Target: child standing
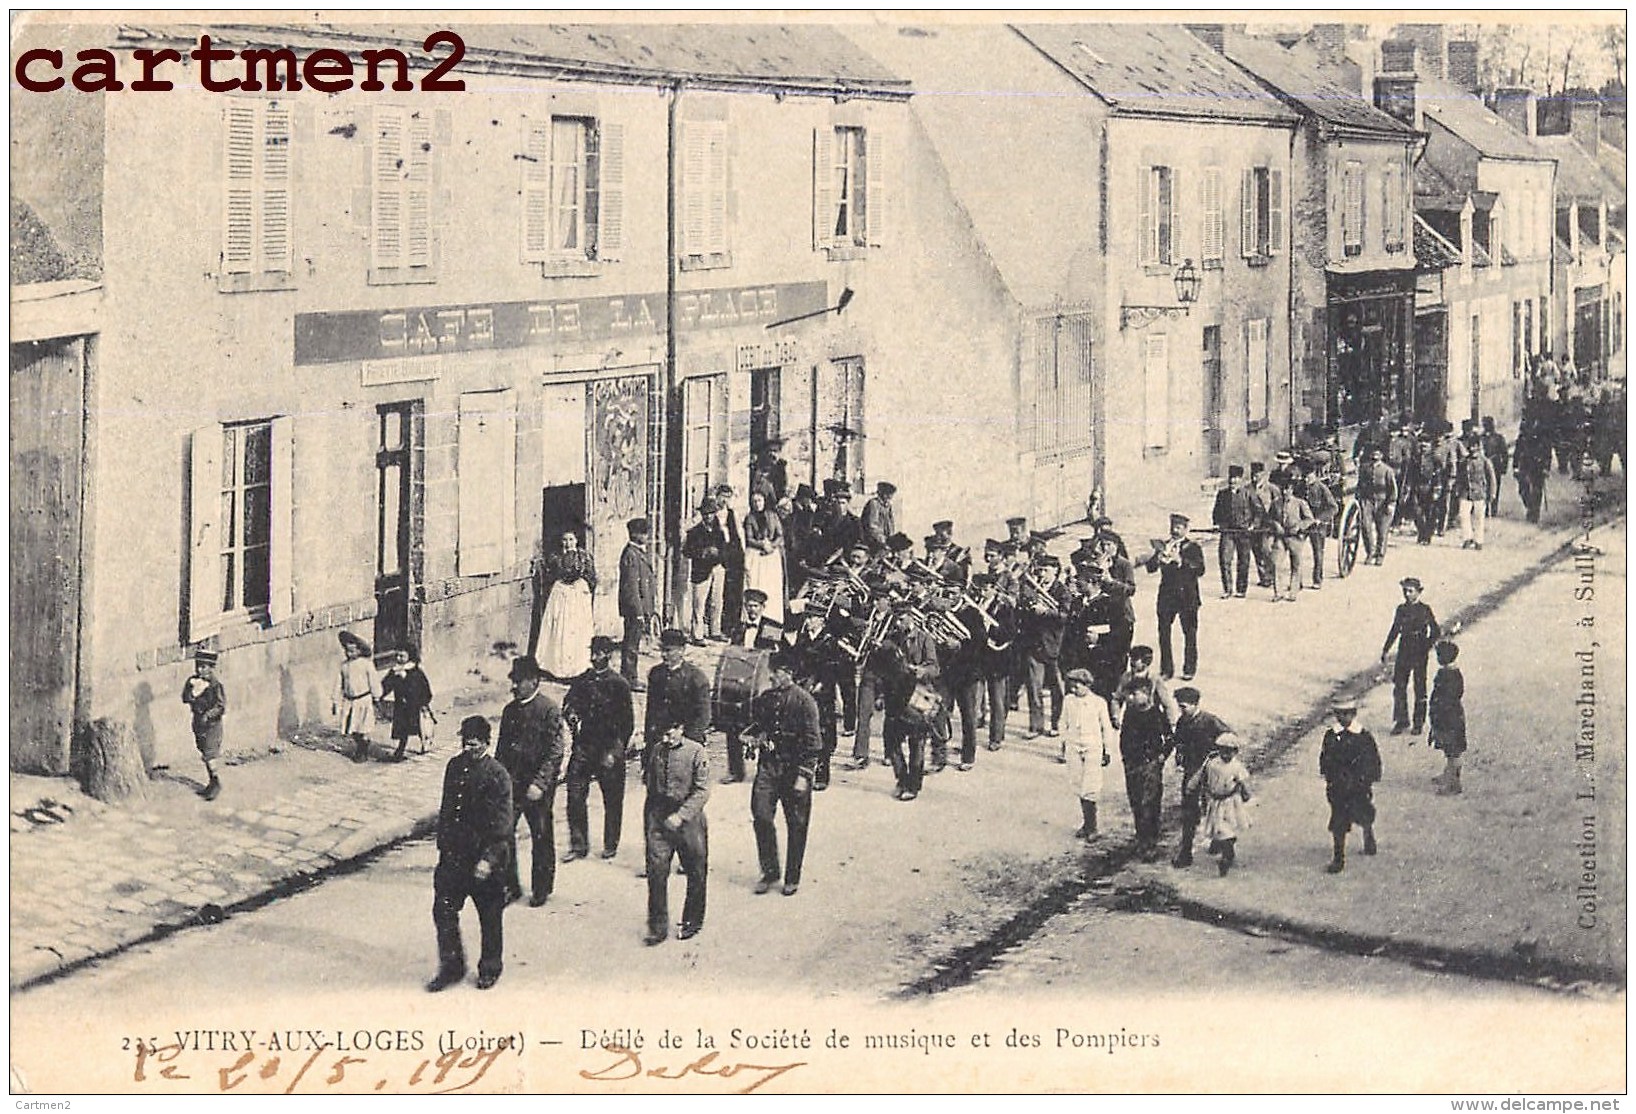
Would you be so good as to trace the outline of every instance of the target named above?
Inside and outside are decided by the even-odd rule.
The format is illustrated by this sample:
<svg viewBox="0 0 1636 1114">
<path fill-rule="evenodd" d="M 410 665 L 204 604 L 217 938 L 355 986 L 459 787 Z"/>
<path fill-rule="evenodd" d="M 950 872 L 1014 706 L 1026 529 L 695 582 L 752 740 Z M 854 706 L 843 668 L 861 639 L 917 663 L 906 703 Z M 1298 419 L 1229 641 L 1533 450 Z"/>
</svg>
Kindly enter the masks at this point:
<svg viewBox="0 0 1636 1114">
<path fill-rule="evenodd" d="M 1354 824 L 1363 830 L 1363 854 L 1373 856 L 1377 851 L 1374 827 L 1376 812 L 1372 797 L 1373 785 L 1380 780 L 1382 771 L 1378 747 L 1372 734 L 1357 723 L 1357 701 L 1344 697 L 1332 705 L 1336 724 L 1325 733 L 1320 754 L 1319 770 L 1326 783 L 1326 793 L 1331 813 L 1328 827 L 1333 839 L 1333 858 L 1325 869 L 1333 875 L 1344 870 L 1346 837 Z"/>
<path fill-rule="evenodd" d="M 1419 734 L 1424 730 L 1427 705 L 1426 684 L 1428 658 L 1442 631 L 1431 609 L 1421 598 L 1423 584 L 1418 578 L 1408 577 L 1399 581 L 1404 601 L 1395 611 L 1393 623 L 1381 653 L 1382 664 L 1386 661 L 1395 641 L 1398 647 L 1393 670 L 1394 709 L 1393 736 L 1408 731 Z M 1411 727 L 1408 689 L 1412 678 L 1414 689 L 1413 722 Z"/>
<path fill-rule="evenodd" d="M 1098 803 L 1103 781 L 1103 770 L 1110 762 L 1109 741 L 1116 737 L 1108 713 L 1106 701 L 1092 693 L 1093 678 L 1088 669 L 1075 668 L 1067 675 L 1068 689 L 1061 714 L 1061 730 L 1071 774 L 1080 802 L 1083 826 L 1074 834 L 1078 838 L 1089 840 L 1098 833 Z"/>
<path fill-rule="evenodd" d="M 436 718 L 430 707 L 433 697 L 430 685 L 418 662 L 418 653 L 413 646 L 396 651 L 393 664 L 381 683 L 383 699 L 391 702 L 391 736 L 398 744 L 391 761 L 398 762 L 404 760 L 408 739 L 414 737 L 421 741 L 421 752 L 425 753 L 430 732 L 422 723 L 423 714 L 435 725 Z"/>
<path fill-rule="evenodd" d="M 1440 667 L 1434 677 L 1429 703 L 1430 743 L 1445 754 L 1445 770 L 1435 781 L 1437 795 L 1458 795 L 1462 793 L 1461 774 L 1463 755 L 1466 749 L 1466 726 L 1463 704 L 1464 685 L 1461 670 L 1454 664 L 1459 652 L 1456 643 L 1446 640 L 1438 643 L 1434 650 Z"/>
<path fill-rule="evenodd" d="M 352 761 L 360 763 L 367 761 L 369 754 L 368 733 L 373 724 L 375 703 L 382 696 L 379 678 L 370 659 L 371 649 L 368 643 L 348 630 L 337 635 L 347 657 L 340 669 L 331 710 L 338 715 L 340 731 L 351 737 L 356 745 Z"/>
<path fill-rule="evenodd" d="M 195 670 L 184 686 L 180 699 L 191 708 L 193 736 L 208 775 L 208 783 L 199 794 L 207 801 L 216 799 L 221 790 L 215 766 L 220 754 L 223 735 L 222 721 L 225 711 L 225 692 L 214 671 L 219 658 L 215 651 L 199 648 L 195 655 Z"/>
<path fill-rule="evenodd" d="M 1187 788 L 1191 791 L 1202 785 L 1206 802 L 1203 827 L 1209 843 L 1209 854 L 1219 856 L 1218 865 L 1219 875 L 1226 876 L 1236 859 L 1236 839 L 1248 821 L 1243 805 L 1251 799 L 1248 783 L 1248 771 L 1238 756 L 1239 741 L 1232 733 L 1224 733 L 1214 742 L 1214 751 L 1204 764 L 1189 780 Z"/>
</svg>

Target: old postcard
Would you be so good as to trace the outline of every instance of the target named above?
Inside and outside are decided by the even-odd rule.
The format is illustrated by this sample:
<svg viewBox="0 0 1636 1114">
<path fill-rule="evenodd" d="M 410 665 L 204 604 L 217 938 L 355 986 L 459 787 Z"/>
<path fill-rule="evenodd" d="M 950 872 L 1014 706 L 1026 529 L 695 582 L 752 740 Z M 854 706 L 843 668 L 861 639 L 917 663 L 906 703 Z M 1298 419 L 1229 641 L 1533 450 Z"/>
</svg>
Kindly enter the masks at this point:
<svg viewBox="0 0 1636 1114">
<path fill-rule="evenodd" d="M 1413 1095 L 1466 1110 L 1616 1109 L 1626 1078 L 1626 31 L 1623 11 L 1504 15 L 1016 13 L 129 12 L 11 15 L 10 1082 L 18 1110 L 70 1109 L 69 1096 L 933 1093 Z"/>
</svg>

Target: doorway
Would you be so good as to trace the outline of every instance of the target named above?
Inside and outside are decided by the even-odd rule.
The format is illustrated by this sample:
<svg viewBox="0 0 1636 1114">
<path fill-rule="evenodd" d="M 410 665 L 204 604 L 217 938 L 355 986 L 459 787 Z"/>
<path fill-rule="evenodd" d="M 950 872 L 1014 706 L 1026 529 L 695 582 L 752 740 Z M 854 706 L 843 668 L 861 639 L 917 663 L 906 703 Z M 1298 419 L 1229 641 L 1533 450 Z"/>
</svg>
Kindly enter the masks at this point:
<svg viewBox="0 0 1636 1114">
<path fill-rule="evenodd" d="M 411 602 L 411 556 L 416 548 L 412 530 L 411 468 L 416 402 L 405 402 L 377 406 L 377 563 L 375 585 L 376 609 L 374 641 L 376 651 L 395 650 L 406 645 L 417 632 L 419 624 Z"/>
<path fill-rule="evenodd" d="M 1202 363 L 1204 390 L 1203 401 L 1204 409 L 1203 420 L 1208 477 L 1218 477 L 1223 474 L 1226 449 L 1225 387 L 1221 355 L 1221 328 L 1217 324 L 1203 327 L 1202 336 Z"/>
</svg>

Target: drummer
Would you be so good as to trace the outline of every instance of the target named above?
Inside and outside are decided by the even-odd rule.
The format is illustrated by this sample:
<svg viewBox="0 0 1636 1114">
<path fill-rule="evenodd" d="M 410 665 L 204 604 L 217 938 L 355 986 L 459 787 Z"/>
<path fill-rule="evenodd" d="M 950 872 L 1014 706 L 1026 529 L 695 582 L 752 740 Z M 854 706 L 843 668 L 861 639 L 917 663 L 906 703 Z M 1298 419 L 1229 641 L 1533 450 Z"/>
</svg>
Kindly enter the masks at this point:
<svg viewBox="0 0 1636 1114">
<path fill-rule="evenodd" d="M 896 798 L 903 801 L 915 800 L 921 790 L 925 771 L 925 746 L 936 720 L 937 702 L 934 685 L 939 673 L 935 643 L 927 632 L 913 624 L 907 615 L 899 615 L 891 635 L 875 656 L 883 680 L 885 713 L 884 744 L 897 780 Z M 926 694 L 931 694 L 931 707 L 926 707 Z"/>
<path fill-rule="evenodd" d="M 769 597 L 761 589 L 749 588 L 743 592 L 743 619 L 730 626 L 726 634 L 729 646 L 740 650 L 769 651 L 777 649 L 782 645 L 782 626 L 763 614 Z M 743 782 L 746 778 L 745 759 L 741 738 L 743 724 L 736 718 L 721 724 L 726 738 L 728 772 L 721 780 L 722 785 Z M 762 676 L 762 671 L 758 668 L 750 671 L 751 677 Z M 742 694 L 747 699 L 757 695 L 754 690 Z M 716 694 L 718 701 L 722 694 L 719 690 Z"/>
</svg>

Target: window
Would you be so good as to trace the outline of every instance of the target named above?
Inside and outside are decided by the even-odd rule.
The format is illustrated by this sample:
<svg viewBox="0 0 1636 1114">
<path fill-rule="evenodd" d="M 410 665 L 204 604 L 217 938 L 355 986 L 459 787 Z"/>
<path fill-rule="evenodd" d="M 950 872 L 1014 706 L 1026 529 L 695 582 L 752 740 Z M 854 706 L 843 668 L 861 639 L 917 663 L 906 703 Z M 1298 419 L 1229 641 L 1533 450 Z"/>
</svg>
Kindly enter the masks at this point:
<svg viewBox="0 0 1636 1114">
<path fill-rule="evenodd" d="M 494 575 L 503 572 L 513 560 L 515 529 L 516 421 L 515 391 L 507 390 L 462 393 L 459 398 L 457 437 L 457 571 L 460 576 Z"/>
<path fill-rule="evenodd" d="M 212 424 L 193 431 L 189 456 L 188 567 L 185 629 L 190 643 L 217 634 L 225 617 L 238 616 L 277 624 L 291 614 L 291 536 L 293 437 L 290 417 L 223 425 Z"/>
<path fill-rule="evenodd" d="M 682 256 L 699 265 L 704 262 L 726 265 L 729 250 L 729 206 L 730 138 L 728 123 L 723 120 L 690 120 L 681 124 L 681 180 L 680 249 Z"/>
<path fill-rule="evenodd" d="M 1384 247 L 1387 252 L 1400 252 L 1404 250 L 1406 241 L 1407 207 L 1405 196 L 1403 167 L 1395 163 L 1386 167 L 1383 175 L 1384 229 Z"/>
<path fill-rule="evenodd" d="M 1282 172 L 1266 167 L 1257 167 L 1244 170 L 1241 215 L 1241 232 L 1244 257 L 1266 259 L 1277 252 L 1282 239 L 1283 215 Z"/>
<path fill-rule="evenodd" d="M 1066 455 L 1091 448 L 1092 422 L 1091 408 L 1093 361 L 1091 314 L 1059 314 L 1038 318 L 1035 323 L 1035 362 L 1034 448 L 1037 453 Z"/>
<path fill-rule="evenodd" d="M 865 368 L 862 358 L 853 357 L 833 360 L 817 368 L 814 384 L 814 478 L 816 487 L 825 478 L 845 479 L 852 484 L 855 491 L 863 488 L 865 434 L 864 430 Z"/>
<path fill-rule="evenodd" d="M 1141 262 L 1145 265 L 1167 265 L 1175 262 L 1176 251 L 1173 241 L 1176 227 L 1175 194 L 1172 168 L 1162 166 L 1152 166 L 1144 169 L 1145 180 L 1141 192 Z"/>
<path fill-rule="evenodd" d="M 524 118 L 523 199 L 523 262 L 562 265 L 616 259 L 622 247 L 623 185 L 623 126 L 581 116 L 556 116 L 539 119 Z"/>
<path fill-rule="evenodd" d="M 1268 425 L 1271 399 L 1271 378 L 1269 332 L 1269 321 L 1265 319 L 1253 319 L 1245 322 L 1246 354 L 1246 422 L 1251 430 L 1263 429 Z"/>
<path fill-rule="evenodd" d="M 1162 450 L 1168 448 L 1170 436 L 1169 398 L 1170 376 L 1168 357 L 1168 337 L 1163 335 L 1150 335 L 1144 339 L 1144 416 L 1143 420 L 1144 450 Z"/>
<path fill-rule="evenodd" d="M 1222 173 L 1219 167 L 1208 167 L 1203 171 L 1201 194 L 1203 217 L 1201 244 L 1201 263 L 1220 265 L 1224 255 L 1224 217 L 1222 191 Z"/>
<path fill-rule="evenodd" d="M 224 218 L 219 287 L 224 291 L 289 287 L 293 284 L 290 183 L 291 105 L 283 101 L 230 98 L 225 107 Z"/>
<path fill-rule="evenodd" d="M 726 481 L 728 460 L 727 415 L 727 376 L 718 374 L 687 379 L 684 386 L 684 517 L 692 517 L 703 498 L 718 484 Z"/>
<path fill-rule="evenodd" d="M 1362 163 L 1348 160 L 1344 165 L 1342 177 L 1342 213 L 1341 218 L 1344 255 L 1348 258 L 1362 254 L 1364 234 L 1364 176 Z"/>
<path fill-rule="evenodd" d="M 434 173 L 433 123 L 428 112 L 397 106 L 378 106 L 374 111 L 374 139 L 372 173 L 371 249 L 372 281 L 391 282 L 432 281 L 433 249 L 432 241 Z"/>
<path fill-rule="evenodd" d="M 1513 369 L 1519 369 L 1523 366 L 1525 351 L 1523 333 L 1523 303 L 1513 301 L 1512 337 L 1513 359 Z"/>
<path fill-rule="evenodd" d="M 1533 299 L 1527 299 L 1524 303 L 1523 332 L 1523 351 L 1525 356 L 1535 354 L 1537 350 L 1534 344 L 1534 304 Z"/>
<path fill-rule="evenodd" d="M 842 254 L 885 243 L 889 208 L 886 179 L 886 144 L 881 129 L 849 126 L 815 128 L 814 139 L 814 248 Z"/>
<path fill-rule="evenodd" d="M 1615 291 L 1613 295 L 1611 321 L 1612 336 L 1611 341 L 1611 353 L 1616 354 L 1622 350 L 1624 337 L 1623 326 L 1623 299 L 1622 292 Z"/>
</svg>

